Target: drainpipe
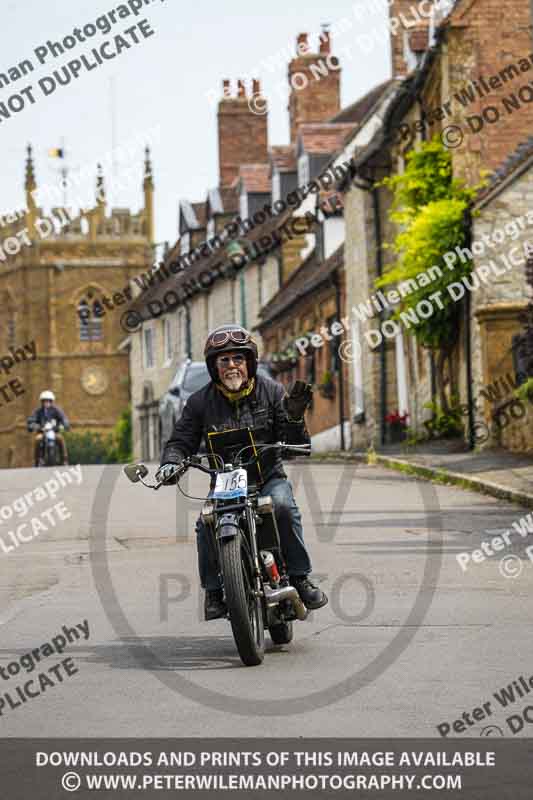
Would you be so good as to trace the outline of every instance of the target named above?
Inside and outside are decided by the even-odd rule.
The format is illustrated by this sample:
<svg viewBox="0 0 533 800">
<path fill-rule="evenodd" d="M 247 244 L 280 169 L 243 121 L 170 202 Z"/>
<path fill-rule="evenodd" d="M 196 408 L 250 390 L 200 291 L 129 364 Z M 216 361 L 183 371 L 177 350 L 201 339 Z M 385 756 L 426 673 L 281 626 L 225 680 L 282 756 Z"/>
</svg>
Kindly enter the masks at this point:
<svg viewBox="0 0 533 800">
<path fill-rule="evenodd" d="M 344 429 L 344 419 L 345 415 L 344 402 L 344 383 L 343 362 L 340 358 L 337 351 L 337 359 L 339 371 L 339 414 L 341 451 L 345 451 L 346 447 Z M 340 281 L 338 272 L 336 269 L 332 277 L 333 284 L 335 288 L 336 310 L 337 320 L 341 321 L 342 315 Z"/>
<path fill-rule="evenodd" d="M 380 348 L 380 424 L 381 444 L 386 445 L 386 427 L 385 423 L 387 396 L 386 371 L 386 340 L 382 337 Z M 379 197 L 379 190 L 374 186 L 371 191 L 372 193 L 374 224 L 376 248 L 376 265 L 378 278 L 382 276 L 383 272 L 383 259 L 381 243 L 382 242 Z M 384 312 L 382 310 L 379 314 L 380 324 L 383 320 Z"/>
<path fill-rule="evenodd" d="M 475 415 L 473 389 L 472 353 L 471 346 L 471 299 L 470 292 L 465 292 L 464 315 L 464 323 L 465 347 L 464 352 L 466 364 L 467 397 L 468 411 L 468 426 L 469 424 L 468 438 L 469 450 L 475 449 Z M 466 248 L 471 249 L 472 231 L 472 221 L 470 212 L 468 211 L 465 218 L 465 223 L 467 232 L 466 243 Z"/>
<path fill-rule="evenodd" d="M 185 304 L 185 308 L 186 320 L 185 318 L 186 326 L 186 346 L 187 358 L 192 360 L 192 344 L 191 325 L 190 306 L 188 302 Z"/>
</svg>

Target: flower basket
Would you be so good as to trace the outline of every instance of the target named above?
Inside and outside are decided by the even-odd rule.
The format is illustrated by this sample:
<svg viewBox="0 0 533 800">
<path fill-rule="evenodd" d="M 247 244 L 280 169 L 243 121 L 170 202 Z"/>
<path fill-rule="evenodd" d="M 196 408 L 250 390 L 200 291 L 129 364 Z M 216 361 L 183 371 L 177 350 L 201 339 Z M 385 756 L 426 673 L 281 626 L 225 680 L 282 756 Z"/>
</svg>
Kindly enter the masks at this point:
<svg viewBox="0 0 533 800">
<path fill-rule="evenodd" d="M 297 353 L 291 349 L 288 349 L 284 351 L 272 354 L 269 360 L 269 364 L 273 372 L 277 374 L 291 370 L 296 365 L 298 361 Z"/>
<path fill-rule="evenodd" d="M 388 427 L 388 435 L 389 443 L 394 444 L 403 442 L 406 438 L 407 432 L 407 426 L 408 414 L 400 415 L 398 411 L 395 412 L 386 416 L 385 421 Z"/>
</svg>

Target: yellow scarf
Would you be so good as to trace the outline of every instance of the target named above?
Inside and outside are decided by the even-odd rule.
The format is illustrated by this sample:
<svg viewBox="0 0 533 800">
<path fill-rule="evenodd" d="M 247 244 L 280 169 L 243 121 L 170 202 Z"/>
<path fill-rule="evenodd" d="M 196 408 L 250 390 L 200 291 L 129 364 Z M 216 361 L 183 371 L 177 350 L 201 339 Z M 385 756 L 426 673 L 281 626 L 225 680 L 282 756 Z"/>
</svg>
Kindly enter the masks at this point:
<svg viewBox="0 0 533 800">
<path fill-rule="evenodd" d="M 255 386 L 255 378 L 253 378 L 245 388 L 240 390 L 236 392 L 232 392 L 226 388 L 223 384 L 219 383 L 215 383 L 216 387 L 230 402 L 235 403 L 251 394 Z"/>
</svg>

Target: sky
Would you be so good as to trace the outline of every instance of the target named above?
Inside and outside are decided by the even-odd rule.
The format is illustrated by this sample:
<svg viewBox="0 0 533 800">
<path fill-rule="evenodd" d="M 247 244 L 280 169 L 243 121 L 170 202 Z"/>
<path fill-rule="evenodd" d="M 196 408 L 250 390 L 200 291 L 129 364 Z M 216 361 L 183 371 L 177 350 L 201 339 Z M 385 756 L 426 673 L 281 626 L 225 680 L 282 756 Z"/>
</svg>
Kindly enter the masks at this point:
<svg viewBox="0 0 533 800">
<path fill-rule="evenodd" d="M 390 49 L 383 41 L 387 15 L 387 0 L 309 0 L 298 4 L 289 0 L 271 0 L 265 5 L 233 0 L 215 4 L 212 0 L 127 0 L 123 3 L 103 0 L 68 3 L 63 0 L 4 0 L 2 12 L 0 76 L 28 58 L 35 69 L 0 89 L 0 100 L 12 113 L 7 120 L 0 115 L 0 158 L 2 162 L 0 189 L 0 213 L 24 206 L 24 165 L 26 144 L 33 144 L 37 184 L 57 184 L 60 162 L 48 155 L 49 148 L 65 147 L 67 167 L 74 182 L 81 173 L 90 176 L 82 191 L 66 193 L 69 204 L 93 186 L 96 161 L 104 161 L 108 180 L 114 175 L 122 184 L 112 196 L 113 204 L 138 210 L 142 203 L 143 141 L 151 141 L 155 188 L 156 241 L 176 241 L 179 200 L 201 201 L 218 180 L 216 98 L 222 93 L 222 79 L 259 78 L 269 105 L 269 145 L 289 143 L 287 67 L 290 53 L 296 53 L 296 36 L 307 31 L 315 51 L 322 24 L 332 24 L 333 53 L 339 56 L 342 67 L 342 107 L 347 106 L 390 75 Z M 99 31 L 83 43 L 69 39 L 63 54 L 52 55 L 46 42 L 60 43 L 74 31 L 114 11 L 116 22 L 108 33 Z M 62 66 L 84 54 L 94 69 L 81 68 L 78 77 L 45 96 L 43 86 L 51 88 L 55 69 L 62 77 Z M 119 33 L 131 46 L 100 65 L 90 51 L 110 39 L 106 54 L 116 53 L 114 38 Z M 137 16 L 125 14 L 143 2 Z M 363 9 L 357 19 L 353 6 Z M 137 26 L 131 34 L 123 32 Z"/>
</svg>

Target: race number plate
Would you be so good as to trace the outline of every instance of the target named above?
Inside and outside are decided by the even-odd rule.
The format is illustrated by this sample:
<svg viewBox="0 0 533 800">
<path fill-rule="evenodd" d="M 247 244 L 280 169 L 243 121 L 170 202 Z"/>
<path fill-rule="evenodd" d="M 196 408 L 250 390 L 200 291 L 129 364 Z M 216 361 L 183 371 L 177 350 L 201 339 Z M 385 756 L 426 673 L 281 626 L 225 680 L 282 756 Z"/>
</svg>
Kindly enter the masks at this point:
<svg viewBox="0 0 533 800">
<path fill-rule="evenodd" d="M 247 473 L 245 469 L 241 468 L 229 472 L 218 473 L 215 488 L 213 493 L 213 497 L 221 499 L 230 499 L 247 495 Z"/>
</svg>

